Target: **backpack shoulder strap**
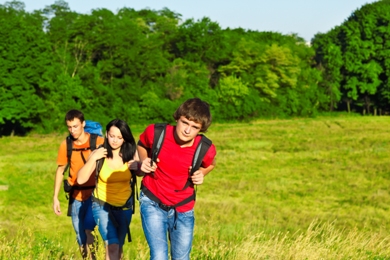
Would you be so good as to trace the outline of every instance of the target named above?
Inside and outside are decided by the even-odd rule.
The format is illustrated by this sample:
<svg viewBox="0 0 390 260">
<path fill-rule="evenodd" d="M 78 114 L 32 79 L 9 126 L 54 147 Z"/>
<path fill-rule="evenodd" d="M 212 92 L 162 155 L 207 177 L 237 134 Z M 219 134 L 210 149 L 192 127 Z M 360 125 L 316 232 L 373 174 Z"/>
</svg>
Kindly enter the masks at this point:
<svg viewBox="0 0 390 260">
<path fill-rule="evenodd" d="M 201 140 L 199 143 L 196 150 L 193 158 L 192 167 L 190 175 L 192 176 L 193 173 L 200 168 L 202 162 L 204 157 L 212 144 L 212 141 L 204 135 L 203 134 Z"/>
<path fill-rule="evenodd" d="M 99 136 L 96 134 L 92 134 L 94 133 L 90 134 L 90 150 L 92 151 L 96 149 L 97 137 Z"/>
<path fill-rule="evenodd" d="M 165 123 L 156 123 L 154 126 L 154 138 L 152 147 L 151 152 L 151 157 L 152 161 L 156 162 L 159 153 L 161 149 L 161 147 L 165 137 L 166 128 L 167 124 Z"/>
<path fill-rule="evenodd" d="M 70 168 L 71 155 L 72 155 L 73 142 L 71 137 L 70 135 L 66 137 L 66 141 L 67 155 L 67 164 L 64 170 L 63 175 L 64 175 L 66 171 Z M 70 176 L 70 173 L 69 174 Z"/>
<path fill-rule="evenodd" d="M 191 177 L 195 171 L 197 171 L 200 167 L 205 156 L 212 144 L 212 141 L 204 135 L 202 135 L 199 143 L 197 147 L 193 158 L 191 172 L 190 170 L 189 176 L 185 185 L 181 190 L 185 190 L 188 186 L 189 187 L 192 182 Z M 181 191 L 179 190 L 174 190 L 177 191 Z"/>
<path fill-rule="evenodd" d="M 67 154 L 67 158 L 69 164 L 70 162 L 72 153 L 73 143 L 71 136 L 67 136 L 66 139 Z"/>
<path fill-rule="evenodd" d="M 93 192 L 94 193 L 96 192 L 94 191 L 97 190 L 99 178 L 99 175 L 102 168 L 103 164 L 105 160 L 104 156 L 103 158 L 100 159 L 96 161 L 95 174 L 95 189 Z M 95 196 L 97 196 L 97 194 L 93 194 Z"/>
<path fill-rule="evenodd" d="M 102 167 L 105 160 L 105 158 L 102 158 L 96 161 L 96 167 L 95 169 L 96 173 L 95 177 L 96 179 L 96 183 L 98 182 L 98 178 Z"/>
</svg>

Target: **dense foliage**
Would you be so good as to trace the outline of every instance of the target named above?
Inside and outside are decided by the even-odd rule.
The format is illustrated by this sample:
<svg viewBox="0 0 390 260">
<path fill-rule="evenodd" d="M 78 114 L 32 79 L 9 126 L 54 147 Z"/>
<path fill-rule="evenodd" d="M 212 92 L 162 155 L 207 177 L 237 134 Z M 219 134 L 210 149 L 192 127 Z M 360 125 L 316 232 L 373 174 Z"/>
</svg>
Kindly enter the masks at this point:
<svg viewBox="0 0 390 260">
<path fill-rule="evenodd" d="M 82 109 L 88 118 L 105 123 L 116 116 L 132 123 L 142 123 L 156 121 L 171 121 L 174 109 L 186 99 L 195 96 L 205 99 L 211 104 L 214 121 L 248 120 L 261 117 L 313 116 L 319 112 L 342 108 L 341 104 L 364 106 L 369 113 L 371 107 L 384 109 L 388 107 L 390 96 L 388 77 L 390 73 L 390 64 L 387 60 L 390 14 L 389 4 L 384 1 L 366 5 L 352 14 L 345 23 L 326 34 L 318 34 L 313 40 L 313 47 L 309 46 L 297 35 L 284 35 L 274 32 L 260 32 L 241 29 L 224 29 L 206 17 L 197 21 L 190 19 L 183 21 L 180 14 L 165 9 L 157 11 L 146 9 L 137 11 L 131 8 L 123 8 L 114 13 L 107 9 L 94 9 L 88 14 L 80 14 L 71 10 L 65 1 L 59 0 L 51 5 L 31 13 L 24 11 L 24 2 L 12 1 L 0 6 L 0 136 L 31 131 L 50 132 L 62 129 L 64 114 L 71 108 Z"/>
<path fill-rule="evenodd" d="M 325 34 L 319 34 L 315 36 L 312 43 L 316 54 L 316 58 L 319 68 L 323 71 L 324 79 L 321 84 L 327 90 L 327 94 L 330 99 L 329 109 L 335 108 L 340 105 L 349 111 L 354 110 L 363 111 L 363 113 L 376 113 L 379 111 L 388 113 L 389 109 L 390 93 L 390 84 L 389 80 L 390 74 L 390 0 L 384 0 L 365 5 L 353 12 L 349 18 L 343 23 Z"/>
</svg>

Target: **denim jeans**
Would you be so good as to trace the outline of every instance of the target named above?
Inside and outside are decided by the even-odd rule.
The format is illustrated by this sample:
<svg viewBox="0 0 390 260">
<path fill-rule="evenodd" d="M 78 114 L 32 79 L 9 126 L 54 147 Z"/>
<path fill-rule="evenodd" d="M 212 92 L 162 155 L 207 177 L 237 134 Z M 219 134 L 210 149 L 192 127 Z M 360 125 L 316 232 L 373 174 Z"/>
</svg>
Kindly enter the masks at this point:
<svg viewBox="0 0 390 260">
<path fill-rule="evenodd" d="M 91 197 L 84 201 L 79 201 L 72 198 L 68 198 L 73 201 L 71 201 L 71 217 L 73 226 L 76 233 L 77 243 L 78 241 L 79 246 L 86 245 L 87 238 L 84 230 L 94 230 L 96 224 L 93 217 L 92 210 L 92 206 L 91 208 L 92 202 Z"/>
<path fill-rule="evenodd" d="M 170 243 L 171 259 L 176 260 L 182 259 L 187 260 L 191 258 L 189 258 L 192 246 L 194 225 L 195 218 L 194 217 L 194 209 L 183 213 L 178 213 L 177 218 L 175 218 L 175 210 L 173 209 L 165 211 L 159 207 L 157 203 L 151 200 L 141 191 L 139 200 L 140 202 L 140 212 L 144 234 L 150 249 L 150 260 L 168 260 L 168 238 L 169 236 Z"/>
<path fill-rule="evenodd" d="M 130 224 L 132 216 L 132 209 L 122 210 L 110 210 L 108 205 L 102 206 L 96 202 L 92 202 L 92 208 L 93 216 L 98 226 L 99 232 L 102 238 L 106 245 L 117 244 L 122 248 L 127 234 L 128 228 Z M 110 211 L 117 222 L 118 226 L 115 225 L 112 219 L 109 214 Z"/>
</svg>

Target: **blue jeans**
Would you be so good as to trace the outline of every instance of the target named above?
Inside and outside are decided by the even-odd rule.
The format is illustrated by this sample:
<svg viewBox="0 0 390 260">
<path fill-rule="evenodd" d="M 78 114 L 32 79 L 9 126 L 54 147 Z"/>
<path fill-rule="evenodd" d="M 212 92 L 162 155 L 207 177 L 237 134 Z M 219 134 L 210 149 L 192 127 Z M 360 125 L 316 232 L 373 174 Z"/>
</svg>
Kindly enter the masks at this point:
<svg viewBox="0 0 390 260">
<path fill-rule="evenodd" d="M 178 213 L 176 220 L 175 217 L 175 210 L 173 209 L 165 211 L 159 207 L 157 203 L 151 200 L 141 191 L 139 200 L 140 202 L 140 212 L 144 234 L 150 249 L 150 260 L 168 260 L 168 242 L 167 233 L 170 241 L 171 260 L 172 259 L 176 260 L 181 259 L 185 260 L 189 259 L 192 246 L 194 225 L 195 218 L 194 217 L 194 209 L 183 213 Z M 176 221 L 176 229 L 174 226 Z"/>
<path fill-rule="evenodd" d="M 92 208 L 93 216 L 98 226 L 98 228 L 102 238 L 106 245 L 117 244 L 122 248 L 125 240 L 126 236 L 131 220 L 132 216 L 132 212 L 131 208 L 124 210 L 117 210 L 109 209 L 110 206 L 107 204 L 102 206 L 98 203 L 94 201 L 92 204 Z M 113 217 L 117 223 L 117 227 L 114 223 L 112 217 Z M 109 216 L 111 210 L 112 218 Z M 131 206 L 131 202 L 129 206 Z"/>
<path fill-rule="evenodd" d="M 79 201 L 72 198 L 68 198 L 73 201 L 71 201 L 71 217 L 73 226 L 76 233 L 77 243 L 78 241 L 79 246 L 86 245 L 87 237 L 84 230 L 94 230 L 96 224 L 93 217 L 92 210 L 92 206 L 91 208 L 92 202 L 91 197 L 84 201 Z"/>
</svg>

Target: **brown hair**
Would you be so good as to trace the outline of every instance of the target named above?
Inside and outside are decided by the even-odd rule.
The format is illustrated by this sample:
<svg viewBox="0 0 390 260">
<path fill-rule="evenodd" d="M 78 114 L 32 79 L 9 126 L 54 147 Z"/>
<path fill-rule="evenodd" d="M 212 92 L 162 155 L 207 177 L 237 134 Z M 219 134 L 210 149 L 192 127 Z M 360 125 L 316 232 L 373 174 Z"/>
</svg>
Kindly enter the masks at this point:
<svg viewBox="0 0 390 260">
<path fill-rule="evenodd" d="M 66 113 L 65 120 L 65 124 L 68 121 L 72 121 L 76 118 L 80 120 L 81 123 L 85 122 L 84 121 L 84 115 L 81 111 L 73 109 L 71 110 L 70 110 Z"/>
<path fill-rule="evenodd" d="M 200 132 L 206 132 L 208 128 L 211 124 L 212 119 L 210 111 L 210 107 L 208 103 L 198 98 L 191 98 L 193 99 L 189 99 L 180 105 L 173 115 L 174 119 L 177 120 L 182 116 L 183 116 L 189 120 L 193 121 L 202 125 Z"/>
</svg>

